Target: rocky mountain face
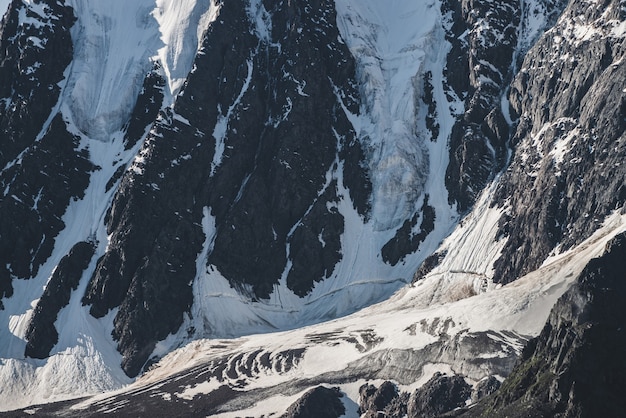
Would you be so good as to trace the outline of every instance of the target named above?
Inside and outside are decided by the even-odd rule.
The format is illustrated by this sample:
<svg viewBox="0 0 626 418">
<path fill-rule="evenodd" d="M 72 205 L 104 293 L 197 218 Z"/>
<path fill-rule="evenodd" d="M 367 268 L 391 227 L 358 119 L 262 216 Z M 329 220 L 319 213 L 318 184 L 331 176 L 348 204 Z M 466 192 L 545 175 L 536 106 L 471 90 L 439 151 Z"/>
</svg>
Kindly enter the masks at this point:
<svg viewBox="0 0 626 418">
<path fill-rule="evenodd" d="M 561 251 L 572 247 L 591 235 L 611 212 L 623 208 L 626 197 L 623 157 L 625 152 L 625 99 L 621 80 L 626 76 L 625 67 L 620 65 L 625 53 L 620 24 L 626 17 L 623 3 L 609 1 L 598 4 L 581 1 L 569 3 L 556 26 L 540 39 L 525 57 L 519 72 L 512 83 L 509 97 L 511 110 L 519 118 L 511 143 L 513 151 L 512 161 L 498 185 L 494 201 L 506 208 L 506 214 L 501 221 L 499 234 L 508 238 L 501 256 L 495 264 L 494 280 L 504 283 L 537 268 L 556 247 Z"/>
<path fill-rule="evenodd" d="M 268 10 L 258 4 L 258 21 L 253 21 L 243 2 L 227 2 L 220 7 L 220 20 L 206 32 L 193 69 L 173 108 L 162 111 L 139 153 L 147 158 L 134 164 L 122 178 L 106 218 L 107 230 L 111 237 L 107 251 L 98 262 L 83 299 L 94 316 L 101 317 L 119 306 L 113 334 L 125 356 L 124 369 L 131 375 L 137 375 L 158 341 L 177 331 L 193 301 L 191 283 L 196 275 L 196 259 L 204 241 L 202 226 L 203 208 L 209 208 L 215 223 L 212 252 L 206 261 L 220 272 L 232 286 L 254 299 L 268 298 L 284 272 L 288 256 L 291 264 L 286 277 L 287 287 L 301 297 L 310 292 L 314 283 L 330 276 L 341 255 L 340 237 L 346 221 L 337 210 L 339 187 L 354 191 L 356 205 L 364 216 L 367 212 L 368 180 L 361 167 L 362 151 L 341 105 L 356 109 L 354 85 L 354 64 L 344 44 L 339 43 L 338 31 L 327 23 L 336 20 L 331 2 L 303 5 L 281 3 Z M 331 177 L 340 162 L 346 161 L 343 180 Z M 267 20 L 271 17 L 282 24 L 274 26 Z"/>
<path fill-rule="evenodd" d="M 16 2 L 4 16 L 0 30 L 2 45 L 0 56 L 0 130 L 2 137 L 0 164 L 3 168 L 0 176 L 3 192 L 1 205 L 0 244 L 0 296 L 9 298 L 14 294 L 13 279 L 28 279 L 37 275 L 40 267 L 53 253 L 55 236 L 66 226 L 62 219 L 71 198 L 81 198 L 89 181 L 89 172 L 95 168 L 89 161 L 85 151 L 78 149 L 78 139 L 68 132 L 61 118 L 49 114 L 59 98 L 65 69 L 71 62 L 73 47 L 69 31 L 75 20 L 72 9 L 56 3 L 36 8 L 29 8 Z"/>
<path fill-rule="evenodd" d="M 621 234 L 607 244 L 605 254 L 589 263 L 576 282 L 558 301 L 540 335 L 526 346 L 520 360 L 499 391 L 461 416 L 526 417 L 564 417 L 621 416 L 626 405 L 621 395 L 625 377 L 625 363 L 618 358 L 626 347 L 623 325 L 625 311 L 623 302 L 626 290 L 623 259 L 626 254 L 626 235 Z"/>
<path fill-rule="evenodd" d="M 621 387 L 619 372 L 602 381 L 621 342 L 619 301 L 622 237 L 612 240 L 602 257 L 589 262 L 600 239 L 623 230 L 626 199 L 625 3 L 617 0 L 537 0 L 533 1 L 445 0 L 383 6 L 376 1 L 138 1 L 131 7 L 115 0 L 105 8 L 82 1 L 13 0 L 0 25 L 0 342 L 0 376 L 19 376 L 24 387 L 37 387 L 41 370 L 67 370 L 85 383 L 82 394 L 118 388 L 151 368 L 158 375 L 162 357 L 196 339 L 220 339 L 300 327 L 345 315 L 386 298 L 406 284 L 414 282 L 381 306 L 337 325 L 283 336 L 293 339 L 276 346 L 238 340 L 208 343 L 208 360 L 187 372 L 168 368 L 168 380 L 79 410 L 94 416 L 130 396 L 149 409 L 194 408 L 193 413 L 234 412 L 281 393 L 291 400 L 285 416 L 351 415 L 438 416 L 449 414 L 509 413 L 522 404 L 537 415 L 588 416 L 606 404 L 609 416 L 619 404 L 611 387 Z M 470 311 L 498 305 L 500 293 L 512 323 L 487 321 L 493 328 L 474 325 Z M 311 353 L 341 349 L 355 356 L 335 370 L 326 370 Z M 541 334 L 534 340 L 554 301 L 562 294 Z M 46 407 L 44 411 L 70 413 L 63 404 Z M 592 391 L 580 376 L 588 372 L 595 378 Z M 260 384 L 262 376 L 274 376 L 271 385 Z M 187 390 L 209 385 L 209 394 Z M 554 282 L 538 282 L 541 275 L 553 275 Z M 84 358 L 95 358 L 85 374 Z M 615 338 L 617 350 L 603 351 Z"/>
</svg>

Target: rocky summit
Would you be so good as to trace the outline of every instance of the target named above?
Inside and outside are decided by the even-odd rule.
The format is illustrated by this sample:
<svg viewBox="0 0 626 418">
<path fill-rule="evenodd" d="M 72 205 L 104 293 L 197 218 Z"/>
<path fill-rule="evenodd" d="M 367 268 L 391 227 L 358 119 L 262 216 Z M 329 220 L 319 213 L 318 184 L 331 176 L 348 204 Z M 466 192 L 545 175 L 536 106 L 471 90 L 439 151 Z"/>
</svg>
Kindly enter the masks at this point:
<svg viewBox="0 0 626 418">
<path fill-rule="evenodd" d="M 0 415 L 129 416 L 441 417 L 446 416 L 622 416 L 623 351 L 626 207 L 626 6 L 624 0 L 286 0 L 14 0 L 0 5 Z"/>
</svg>

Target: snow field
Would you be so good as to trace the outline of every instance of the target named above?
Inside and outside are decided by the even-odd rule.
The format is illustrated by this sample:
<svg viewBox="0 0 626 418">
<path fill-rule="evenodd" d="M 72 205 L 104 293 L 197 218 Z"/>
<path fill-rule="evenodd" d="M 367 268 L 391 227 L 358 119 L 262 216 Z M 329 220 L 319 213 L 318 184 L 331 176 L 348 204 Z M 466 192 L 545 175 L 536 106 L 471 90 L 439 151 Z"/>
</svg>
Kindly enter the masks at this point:
<svg viewBox="0 0 626 418">
<path fill-rule="evenodd" d="M 227 355 L 234 358 L 241 353 L 252 353 L 258 350 L 271 353 L 277 353 L 287 349 L 305 348 L 304 357 L 285 373 L 266 369 L 252 377 L 238 376 L 233 382 L 245 379 L 247 389 L 266 388 L 338 371 L 347 376 L 354 372 L 350 368 L 357 361 L 371 355 L 394 364 L 398 351 L 418 349 L 440 339 L 441 327 L 432 333 L 421 331 L 418 327 L 413 333 L 407 332 L 411 325 L 427 322 L 450 320 L 453 325 L 444 330 L 449 337 L 467 332 L 494 331 L 508 331 L 528 336 L 538 335 L 556 301 L 576 278 L 590 259 L 601 255 L 607 242 L 616 235 L 626 230 L 626 215 L 616 214 L 607 219 L 603 227 L 578 247 L 547 260 L 541 268 L 510 284 L 473 296 L 450 302 L 437 295 L 443 288 L 449 287 L 449 281 L 463 281 L 458 277 L 444 277 L 440 271 L 450 267 L 444 264 L 414 286 L 405 288 L 388 300 L 343 318 L 286 332 L 253 335 L 229 340 L 196 340 L 165 356 L 155 367 L 126 390 L 135 390 L 163 380 L 181 371 L 180 364 L 193 367 Z M 305 391 L 295 395 L 285 396 L 278 394 L 237 412 L 223 411 L 223 417 L 245 414 L 256 416 L 272 412 L 281 413 Z M 400 384 L 401 389 L 409 391 L 421 386 L 437 371 L 449 374 L 463 370 L 464 359 L 458 357 L 450 364 L 426 364 L 421 371 L 421 378 L 409 384 Z M 370 351 L 361 351 L 347 338 L 357 336 L 364 330 L 368 330 L 380 340 Z M 356 380 L 338 385 L 347 398 L 343 400 L 350 406 L 358 403 L 358 388 L 367 381 Z M 210 393 L 218 383 L 210 379 L 180 393 L 181 397 L 194 393 Z M 500 333 L 500 343 L 520 351 L 524 341 Z M 466 235 L 475 235 L 475 226 L 468 224 L 459 228 Z M 494 216 L 489 210 L 476 215 L 490 220 Z M 483 358 L 500 357 L 500 352 L 484 353 Z M 461 246 L 468 249 L 473 246 L 472 240 L 467 238 Z M 470 382 L 478 381 L 481 376 L 475 376 Z"/>
<path fill-rule="evenodd" d="M 11 0 L 0 0 L 0 18 L 5 14 L 8 9 L 8 7 L 11 2 Z"/>
</svg>

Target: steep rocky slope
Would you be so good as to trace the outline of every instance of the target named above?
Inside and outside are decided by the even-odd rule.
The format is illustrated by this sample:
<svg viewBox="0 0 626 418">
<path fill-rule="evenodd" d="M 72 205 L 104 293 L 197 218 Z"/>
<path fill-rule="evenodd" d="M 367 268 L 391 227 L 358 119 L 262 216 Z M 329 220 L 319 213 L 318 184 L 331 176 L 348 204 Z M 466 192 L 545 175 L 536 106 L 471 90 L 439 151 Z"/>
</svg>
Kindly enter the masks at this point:
<svg viewBox="0 0 626 418">
<path fill-rule="evenodd" d="M 44 407 L 41 413 L 92 414 L 146 409 L 166 414 L 185 407 L 198 414 L 277 413 L 311 410 L 319 399 L 331 399 L 333 413 L 376 414 L 375 408 L 433 416 L 463 405 L 461 397 L 491 392 L 512 369 L 526 342 L 539 333 L 554 303 L 612 237 L 623 231 L 626 196 L 624 54 L 626 7 L 621 1 L 393 1 L 389 5 L 374 1 L 193 1 L 147 0 L 91 4 L 88 0 L 13 1 L 0 26 L 0 296 L 0 375 L 7 383 L 2 400 L 25 394 L 12 407 L 120 388 L 149 370 L 135 385 L 113 397 Z M 572 385 L 559 381 L 538 409 L 589 411 L 580 395 L 563 407 Z M 547 328 L 576 292 L 618 271 L 595 269 L 592 261 L 550 317 Z M 522 363 L 489 407 L 506 410 L 522 389 L 511 389 L 529 365 Z M 580 352 L 561 334 L 551 336 L 549 346 Z M 526 348 L 524 360 L 541 351 L 544 334 Z M 343 316 L 385 299 L 381 304 L 328 324 L 302 327 Z M 446 408 L 429 399 L 447 398 Z M 535 362 L 532 370 L 551 368 Z"/>
<path fill-rule="evenodd" d="M 495 267 L 494 280 L 503 283 L 513 280 L 521 274 L 536 269 L 552 251 L 568 249 L 590 235 L 612 211 L 622 209 L 626 200 L 626 175 L 623 162 L 626 151 L 626 100 L 622 81 L 626 78 L 626 68 L 622 63 L 625 54 L 624 35 L 625 10 L 623 3 L 615 1 L 596 2 L 572 1 L 566 8 L 556 26 L 543 36 L 526 56 L 512 84 L 509 97 L 512 111 L 520 117 L 511 142 L 513 152 L 512 161 L 498 185 L 493 201 L 506 208 L 506 216 L 501 220 L 499 234 L 508 240 Z"/>
<path fill-rule="evenodd" d="M 520 360 L 498 392 L 461 416 L 519 417 L 590 417 L 595 416 L 616 417 L 622 415 L 626 404 L 622 395 L 626 373 L 626 364 L 621 358 L 626 346 L 623 324 L 626 313 L 623 302 L 626 295 L 626 276 L 624 272 L 624 258 L 626 254 L 626 234 L 621 234 L 607 244 L 605 254 L 589 263 L 576 282 L 558 301 L 540 335 L 526 346 Z"/>
</svg>

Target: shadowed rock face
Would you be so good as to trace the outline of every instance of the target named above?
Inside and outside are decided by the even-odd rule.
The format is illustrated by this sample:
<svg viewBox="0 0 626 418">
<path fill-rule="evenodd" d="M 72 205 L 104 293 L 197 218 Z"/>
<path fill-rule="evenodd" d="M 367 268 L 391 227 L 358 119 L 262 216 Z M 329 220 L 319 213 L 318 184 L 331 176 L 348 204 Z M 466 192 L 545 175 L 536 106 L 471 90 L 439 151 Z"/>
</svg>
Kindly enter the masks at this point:
<svg viewBox="0 0 626 418">
<path fill-rule="evenodd" d="M 471 388 L 462 377 L 457 375 L 447 376 L 437 373 L 422 387 L 413 392 L 409 398 L 407 410 L 407 416 L 413 418 L 433 418 L 450 411 L 465 405 L 471 394 Z"/>
<path fill-rule="evenodd" d="M 363 418 L 377 418 L 380 412 L 390 416 L 406 416 L 406 409 L 409 395 L 406 393 L 399 393 L 398 389 L 391 381 L 386 381 L 379 387 L 369 384 L 363 385 L 359 390 L 359 412 Z"/>
<path fill-rule="evenodd" d="M 626 334 L 624 330 L 626 287 L 625 263 L 626 251 L 626 234 L 622 233 L 609 242 L 604 255 L 589 262 L 574 285 L 559 299 L 540 335 L 529 342 L 520 360 L 499 391 L 462 416 L 519 417 L 570 417 L 621 416 L 626 407 L 623 390 L 626 384 L 626 363 L 622 360 L 626 347 Z"/>
<path fill-rule="evenodd" d="M 59 97 L 64 71 L 71 61 L 73 48 L 69 30 L 75 20 L 72 9 L 56 2 L 37 2 L 47 4 L 47 13 L 40 15 L 26 11 L 27 6 L 19 2 L 13 2 L 0 26 L 0 165 L 0 239 L 0 298 L 9 297 L 13 294 L 12 279 L 28 279 L 36 275 L 40 267 L 52 253 L 55 237 L 65 226 L 61 219 L 71 198 L 80 197 L 88 185 L 89 173 L 93 168 L 87 160 L 86 152 L 77 150 L 78 140 L 67 132 L 60 116 L 55 117 L 48 127 L 44 124 L 54 115 L 53 108 Z M 30 23 L 18 26 L 20 13 L 25 13 Z M 21 155 L 19 163 L 14 160 Z M 0 310 L 4 306 L 0 300 Z"/>
<path fill-rule="evenodd" d="M 286 413 L 281 418 L 337 418 L 345 414 L 345 408 L 341 400 L 342 395 L 337 388 L 328 388 L 320 386 L 310 390 L 297 401 L 289 407 Z"/>
<path fill-rule="evenodd" d="M 55 324 L 59 311 L 69 303 L 72 291 L 76 290 L 84 271 L 88 266 L 94 254 L 94 243 L 78 242 L 60 262 L 53 274 L 35 308 L 34 313 L 26 334 L 27 345 L 24 354 L 29 357 L 42 359 L 48 357 L 52 348 L 58 341 L 58 334 Z"/>
<path fill-rule="evenodd" d="M 506 145 L 509 134 L 509 127 L 502 112 L 500 99 L 510 81 L 515 51 L 518 46 L 518 30 L 522 12 L 520 3 L 516 1 L 503 1 L 499 2 L 466 0 L 458 1 L 444 1 L 443 10 L 453 15 L 448 37 L 453 47 L 448 57 L 447 76 L 451 90 L 464 101 L 465 111 L 454 126 L 450 140 L 450 162 L 446 174 L 446 182 L 451 203 L 457 203 L 462 211 L 468 210 L 480 192 L 495 173 L 503 168 L 506 161 Z"/>
<path fill-rule="evenodd" d="M 360 412 L 362 417 L 375 418 L 382 416 L 417 418 L 435 418 L 465 405 L 472 394 L 472 387 L 465 382 L 464 378 L 458 375 L 449 376 L 437 373 L 421 387 L 410 394 L 405 392 L 400 393 L 397 387 L 392 382 L 386 381 L 378 388 L 369 384 L 360 387 Z"/>
</svg>

